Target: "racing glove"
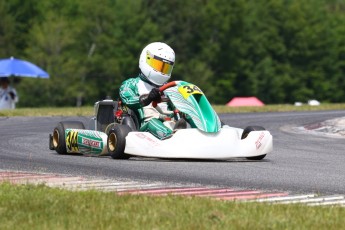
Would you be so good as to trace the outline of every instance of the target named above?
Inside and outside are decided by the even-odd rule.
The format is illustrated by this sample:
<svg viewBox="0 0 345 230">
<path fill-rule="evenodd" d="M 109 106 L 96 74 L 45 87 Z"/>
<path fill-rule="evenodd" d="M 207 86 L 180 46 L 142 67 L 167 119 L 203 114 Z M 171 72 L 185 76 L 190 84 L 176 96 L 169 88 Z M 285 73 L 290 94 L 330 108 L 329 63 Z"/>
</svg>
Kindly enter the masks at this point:
<svg viewBox="0 0 345 230">
<path fill-rule="evenodd" d="M 153 101 L 159 101 L 161 99 L 161 95 L 159 89 L 157 88 L 153 88 L 149 93 L 149 94 L 144 95 L 140 96 L 139 101 L 140 99 L 140 103 L 142 106 L 146 106 L 148 105 Z"/>
</svg>

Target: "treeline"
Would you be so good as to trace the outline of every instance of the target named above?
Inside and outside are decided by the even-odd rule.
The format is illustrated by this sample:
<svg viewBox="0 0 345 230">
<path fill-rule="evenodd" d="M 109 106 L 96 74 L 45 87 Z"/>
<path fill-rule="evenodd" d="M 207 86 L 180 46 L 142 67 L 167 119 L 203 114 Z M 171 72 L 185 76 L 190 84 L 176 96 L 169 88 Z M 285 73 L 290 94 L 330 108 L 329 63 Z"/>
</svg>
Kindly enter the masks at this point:
<svg viewBox="0 0 345 230">
<path fill-rule="evenodd" d="M 106 97 L 117 98 L 119 86 L 124 79 L 135 76 L 139 73 L 138 61 L 141 50 L 147 44 L 154 41 L 164 41 L 176 51 L 176 62 L 172 80 L 186 80 L 194 83 L 202 89 L 213 104 L 224 104 L 235 96 L 256 96 L 267 104 L 286 103 L 315 99 L 325 102 L 345 102 L 345 2 L 338 0 L 260 0 L 256 1 L 244 0 L 195 0 L 189 1 L 173 0 L 26 0 L 0 1 L 0 59 L 13 56 L 31 61 L 46 70 L 51 75 L 50 80 L 23 78 L 15 86 L 20 95 L 19 107 L 42 106 L 69 106 L 91 104 Z"/>
</svg>

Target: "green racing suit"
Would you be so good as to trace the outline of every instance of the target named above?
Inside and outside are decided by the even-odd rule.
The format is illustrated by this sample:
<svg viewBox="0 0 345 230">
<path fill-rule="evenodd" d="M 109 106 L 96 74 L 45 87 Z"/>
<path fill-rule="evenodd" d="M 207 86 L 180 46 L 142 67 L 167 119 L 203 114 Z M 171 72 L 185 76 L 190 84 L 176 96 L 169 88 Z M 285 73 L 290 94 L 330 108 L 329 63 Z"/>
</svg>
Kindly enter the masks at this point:
<svg viewBox="0 0 345 230">
<path fill-rule="evenodd" d="M 168 117 L 169 112 L 165 113 L 160 112 L 154 108 L 151 103 L 147 106 L 142 106 L 139 99 L 141 95 L 148 94 L 154 86 L 148 82 L 141 73 L 139 76 L 125 80 L 121 85 L 119 92 L 122 103 L 134 111 L 135 111 L 138 117 L 140 125 L 140 131 L 147 131 L 159 139 L 165 139 L 171 136 L 173 132 L 171 128 L 163 124 L 164 120 Z"/>
</svg>

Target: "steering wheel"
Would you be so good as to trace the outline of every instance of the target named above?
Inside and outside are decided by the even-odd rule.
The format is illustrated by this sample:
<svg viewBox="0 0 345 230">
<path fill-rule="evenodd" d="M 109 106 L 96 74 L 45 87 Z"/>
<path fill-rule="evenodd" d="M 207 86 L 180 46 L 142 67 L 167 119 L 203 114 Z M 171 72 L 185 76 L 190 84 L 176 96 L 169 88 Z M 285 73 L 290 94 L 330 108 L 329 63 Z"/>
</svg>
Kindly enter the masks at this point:
<svg viewBox="0 0 345 230">
<path fill-rule="evenodd" d="M 159 86 L 159 90 L 161 93 L 165 90 L 169 88 L 173 87 L 177 85 L 176 81 L 172 81 L 168 83 L 160 87 Z M 158 103 L 157 101 L 153 101 L 152 104 L 153 107 L 156 107 Z"/>
<path fill-rule="evenodd" d="M 177 85 L 176 81 L 172 81 L 164 85 L 159 88 L 160 92 L 162 92 L 167 89 L 173 87 Z"/>
<path fill-rule="evenodd" d="M 173 87 L 177 85 L 177 82 L 176 81 L 172 81 L 160 87 L 159 90 L 161 93 L 165 90 L 169 88 Z M 177 109 L 176 109 L 173 111 L 174 113 L 177 121 L 178 120 L 182 117 L 181 116 L 180 111 Z M 153 107 L 156 107 L 158 103 L 157 101 L 153 101 L 152 103 Z"/>
</svg>

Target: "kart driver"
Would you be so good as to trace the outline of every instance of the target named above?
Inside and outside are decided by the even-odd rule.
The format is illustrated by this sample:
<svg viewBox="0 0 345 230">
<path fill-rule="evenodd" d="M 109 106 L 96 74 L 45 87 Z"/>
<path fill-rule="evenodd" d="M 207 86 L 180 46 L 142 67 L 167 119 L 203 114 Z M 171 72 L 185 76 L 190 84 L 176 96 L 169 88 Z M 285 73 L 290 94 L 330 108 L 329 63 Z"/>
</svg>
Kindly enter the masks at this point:
<svg viewBox="0 0 345 230">
<path fill-rule="evenodd" d="M 152 101 L 161 101 L 161 96 L 159 88 L 170 79 L 175 60 L 175 53 L 171 47 L 164 43 L 159 42 L 155 42 L 148 45 L 142 50 L 139 61 L 139 67 L 141 72 L 137 77 L 128 79 L 123 82 L 120 88 L 120 97 L 123 103 L 131 109 L 135 111 L 141 124 L 140 131 L 147 131 L 159 139 L 165 139 L 171 136 L 174 128 L 166 122 L 172 115 L 172 111 L 168 110 L 166 103 L 159 103 L 157 107 L 152 107 Z"/>
</svg>

